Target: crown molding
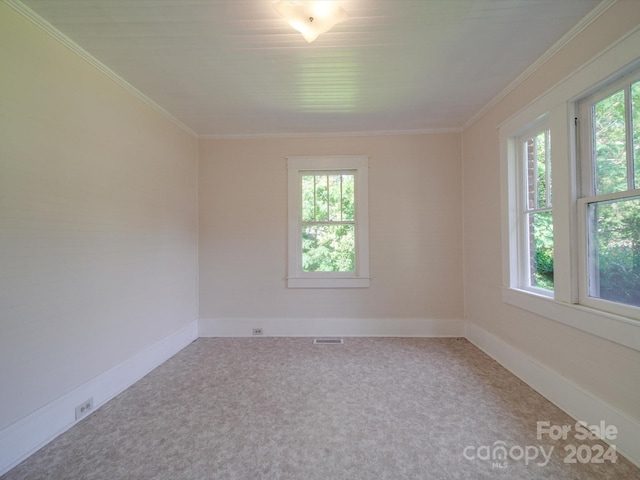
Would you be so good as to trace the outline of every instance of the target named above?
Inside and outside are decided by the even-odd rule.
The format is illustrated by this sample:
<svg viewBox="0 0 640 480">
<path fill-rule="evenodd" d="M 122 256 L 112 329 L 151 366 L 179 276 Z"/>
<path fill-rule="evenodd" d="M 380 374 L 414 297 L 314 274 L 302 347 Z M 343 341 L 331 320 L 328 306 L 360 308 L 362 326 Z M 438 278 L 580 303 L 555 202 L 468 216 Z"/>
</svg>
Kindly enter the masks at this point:
<svg viewBox="0 0 640 480">
<path fill-rule="evenodd" d="M 229 140 L 252 139 L 267 139 L 290 138 L 345 137 L 376 136 L 413 135 L 460 133 L 464 130 L 459 127 L 454 128 L 431 129 L 409 130 L 370 131 L 358 131 L 354 132 L 350 131 L 338 132 L 313 132 L 291 133 L 248 134 L 210 134 L 200 135 L 199 138 L 205 140 Z"/>
<path fill-rule="evenodd" d="M 89 53 L 47 21 L 35 12 L 18 0 L 3 0 L 3 2 L 19 13 L 77 55 L 83 59 L 144 103 L 163 116 L 184 131 L 195 137 L 199 136 L 195 132 L 175 117 L 117 74 L 112 70 Z"/>
<path fill-rule="evenodd" d="M 599 4 L 584 17 L 570 30 L 555 43 L 532 64 L 528 67 L 523 72 L 462 125 L 461 130 L 464 131 L 489 111 L 493 107 L 514 90 L 536 71 L 548 60 L 565 46 L 596 20 L 612 6 L 618 1 L 616 0 L 602 0 Z"/>
</svg>

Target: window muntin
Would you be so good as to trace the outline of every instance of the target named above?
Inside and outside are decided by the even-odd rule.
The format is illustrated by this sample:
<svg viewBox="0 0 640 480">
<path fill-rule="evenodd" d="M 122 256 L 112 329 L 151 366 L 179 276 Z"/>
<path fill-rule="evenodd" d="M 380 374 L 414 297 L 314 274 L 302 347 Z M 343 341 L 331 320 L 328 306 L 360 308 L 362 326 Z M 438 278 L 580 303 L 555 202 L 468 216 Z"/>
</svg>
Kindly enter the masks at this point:
<svg viewBox="0 0 640 480">
<path fill-rule="evenodd" d="M 637 74 L 628 76 L 582 101 L 580 125 L 586 140 L 582 157 L 583 197 L 579 202 L 579 214 L 582 218 L 580 234 L 585 239 L 581 260 L 584 273 L 581 277 L 580 303 L 618 313 L 634 315 L 618 305 L 640 307 L 640 228 L 640 155 L 640 82 Z"/>
<path fill-rule="evenodd" d="M 329 157 L 288 157 L 289 185 L 289 235 L 288 286 L 292 288 L 340 288 L 351 287 L 360 288 L 369 286 L 368 207 L 368 156 L 333 156 Z"/>
<path fill-rule="evenodd" d="M 520 226 L 521 235 L 520 248 L 521 266 L 520 279 L 521 287 L 527 289 L 540 289 L 547 294 L 553 291 L 554 281 L 554 260 L 552 194 L 552 180 L 550 129 L 538 125 L 537 129 L 531 130 L 520 137 L 521 158 L 519 163 L 523 171 L 521 194 L 527 196 L 522 200 L 523 205 Z"/>
</svg>

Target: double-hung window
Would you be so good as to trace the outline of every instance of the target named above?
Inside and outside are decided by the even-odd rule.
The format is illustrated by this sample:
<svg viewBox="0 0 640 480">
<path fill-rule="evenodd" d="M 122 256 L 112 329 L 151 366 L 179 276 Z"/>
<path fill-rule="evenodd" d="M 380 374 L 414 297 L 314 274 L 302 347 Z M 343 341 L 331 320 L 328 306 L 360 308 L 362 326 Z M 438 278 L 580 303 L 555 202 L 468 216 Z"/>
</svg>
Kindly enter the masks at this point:
<svg viewBox="0 0 640 480">
<path fill-rule="evenodd" d="M 640 308 L 640 60 L 637 56 L 638 33 L 635 38 L 623 41 L 611 52 L 596 58 L 587 66 L 566 79 L 500 125 L 502 179 L 503 301 L 565 324 L 639 350 Z"/>
<path fill-rule="evenodd" d="M 625 313 L 625 305 L 640 307 L 640 73 L 636 72 L 600 90 L 580 102 L 579 119 L 581 143 L 580 167 L 582 183 L 582 195 L 578 203 L 579 234 L 582 241 L 580 260 L 581 273 L 580 303 L 616 313 Z"/>
<path fill-rule="evenodd" d="M 288 286 L 292 288 L 337 288 L 369 286 L 368 239 L 368 158 L 364 156 L 333 156 L 329 157 L 288 157 L 289 196 L 289 253 Z"/>
<path fill-rule="evenodd" d="M 544 294 L 550 294 L 554 284 L 554 255 L 552 197 L 552 178 L 550 131 L 546 121 L 537 124 L 518 137 L 518 150 L 519 196 L 518 200 L 519 218 L 518 246 L 520 263 L 519 270 L 519 283 L 521 288 L 528 289 Z"/>
</svg>

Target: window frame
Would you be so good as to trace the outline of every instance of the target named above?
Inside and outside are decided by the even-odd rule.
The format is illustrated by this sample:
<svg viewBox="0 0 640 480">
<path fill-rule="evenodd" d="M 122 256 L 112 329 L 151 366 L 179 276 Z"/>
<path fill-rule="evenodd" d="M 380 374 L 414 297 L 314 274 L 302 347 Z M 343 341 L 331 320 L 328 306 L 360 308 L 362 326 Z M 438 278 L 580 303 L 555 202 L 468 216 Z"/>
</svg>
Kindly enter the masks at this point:
<svg viewBox="0 0 640 480">
<path fill-rule="evenodd" d="M 368 164 L 369 157 L 364 155 L 335 155 L 333 156 L 297 156 L 287 157 L 288 171 L 288 269 L 287 284 L 288 288 L 366 288 L 370 286 L 369 265 Z M 310 172 L 328 174 L 342 172 L 354 174 L 355 190 L 354 232 L 355 236 L 355 272 L 305 272 L 302 267 L 302 185 L 301 177 Z"/>
<path fill-rule="evenodd" d="M 516 200 L 518 215 L 517 248 L 517 287 L 540 295 L 553 297 L 554 291 L 531 285 L 531 267 L 530 232 L 528 219 L 529 215 L 549 210 L 553 216 L 553 202 L 543 209 L 530 207 L 528 199 L 529 190 L 528 171 L 528 155 L 524 144 L 529 138 L 534 137 L 541 133 L 545 133 L 545 139 L 548 143 L 551 136 L 548 116 L 546 115 L 526 127 L 513 138 L 515 149 L 516 162 L 515 169 L 517 175 Z M 550 155 L 546 162 L 551 163 L 550 145 L 546 143 L 545 148 L 545 155 Z M 552 199 L 548 192 L 549 187 L 547 182 L 547 198 Z M 546 176 L 549 180 L 551 176 L 547 170 Z M 553 189 L 553 181 L 551 181 L 551 189 Z M 551 175 L 553 170 L 551 165 Z"/>
<path fill-rule="evenodd" d="M 640 319 L 579 303 L 579 268 L 578 247 L 581 240 L 578 230 L 581 181 L 578 160 L 580 145 L 576 123 L 578 101 L 607 86 L 613 78 L 618 78 L 640 67 L 640 60 L 637 46 L 640 42 L 640 28 L 625 36 L 553 86 L 499 124 L 502 237 L 502 298 L 505 303 L 534 314 L 640 351 Z M 518 282 L 518 253 L 516 240 L 518 213 L 516 206 L 517 197 L 516 153 L 516 137 L 545 116 L 549 119 L 552 141 L 554 248 L 554 296 L 550 297 L 520 288 Z"/>
<path fill-rule="evenodd" d="M 593 136 L 593 108 L 599 102 L 620 91 L 625 91 L 625 117 L 626 133 L 629 133 L 632 115 L 631 106 L 626 99 L 630 98 L 631 86 L 636 83 L 640 82 L 640 65 L 630 69 L 630 72 L 612 76 L 602 85 L 576 101 L 577 123 L 578 133 L 576 141 L 580 149 L 579 167 L 581 172 L 580 180 L 581 194 L 577 200 L 579 273 L 578 278 L 578 303 L 585 306 L 638 320 L 640 320 L 640 307 L 590 296 L 590 289 L 589 280 L 593 273 L 589 260 L 589 230 L 588 209 L 590 204 L 636 197 L 640 194 L 640 189 L 629 188 L 623 191 L 608 193 L 597 193 L 594 156 L 595 140 Z M 631 167 L 633 167 L 633 130 L 630 137 L 626 135 L 627 171 L 629 175 L 629 152 L 631 152 Z"/>
</svg>

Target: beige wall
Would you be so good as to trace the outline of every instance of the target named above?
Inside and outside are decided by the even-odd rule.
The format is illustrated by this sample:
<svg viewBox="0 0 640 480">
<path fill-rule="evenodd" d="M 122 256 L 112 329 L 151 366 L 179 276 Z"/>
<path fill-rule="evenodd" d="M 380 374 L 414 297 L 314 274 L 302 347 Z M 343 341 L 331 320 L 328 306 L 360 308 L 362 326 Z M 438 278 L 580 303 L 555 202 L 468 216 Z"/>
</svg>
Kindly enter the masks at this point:
<svg viewBox="0 0 640 480">
<path fill-rule="evenodd" d="M 636 0 L 623 0 L 614 5 L 570 43 L 551 58 L 537 71 L 466 130 L 463 135 L 464 167 L 463 181 L 464 189 L 465 310 L 468 320 L 493 334 L 635 419 L 640 419 L 640 352 L 622 346 L 507 305 L 501 300 L 502 260 L 500 201 L 500 163 L 498 126 L 507 119 L 632 29 L 640 25 L 640 9 Z"/>
<path fill-rule="evenodd" d="M 459 134 L 318 138 L 220 140 L 200 140 L 199 219 L 200 319 L 253 318 L 381 318 L 462 319 L 461 143 Z M 366 289 L 288 289 L 285 282 L 287 263 L 287 179 L 286 156 L 364 154 L 370 156 L 369 180 L 371 288 Z"/>
<path fill-rule="evenodd" d="M 0 239 L 0 429 L 12 423 L 129 358 L 196 319 L 197 141 L 0 1 Z"/>
</svg>

